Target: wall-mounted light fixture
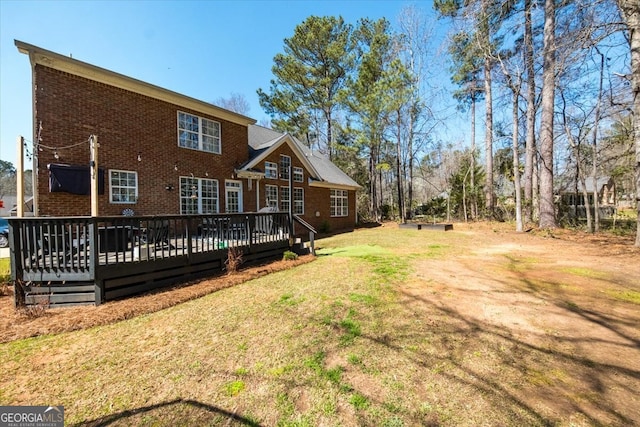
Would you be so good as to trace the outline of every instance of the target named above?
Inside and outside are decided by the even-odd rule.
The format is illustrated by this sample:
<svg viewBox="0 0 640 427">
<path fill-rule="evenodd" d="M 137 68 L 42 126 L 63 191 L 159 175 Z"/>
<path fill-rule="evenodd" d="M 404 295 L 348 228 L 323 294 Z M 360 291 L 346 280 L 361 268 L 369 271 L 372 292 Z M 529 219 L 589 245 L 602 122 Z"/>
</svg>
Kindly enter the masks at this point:
<svg viewBox="0 0 640 427">
<path fill-rule="evenodd" d="M 140 151 L 137 156 L 137 161 L 140 162 L 141 162 L 142 158 L 141 153 Z"/>
<path fill-rule="evenodd" d="M 174 187 L 173 186 L 172 184 L 167 184 L 165 187 L 166 190 L 168 191 L 172 191 Z"/>
<path fill-rule="evenodd" d="M 178 171 L 178 166 L 176 162 L 174 165 L 174 170 L 177 171 Z"/>
</svg>

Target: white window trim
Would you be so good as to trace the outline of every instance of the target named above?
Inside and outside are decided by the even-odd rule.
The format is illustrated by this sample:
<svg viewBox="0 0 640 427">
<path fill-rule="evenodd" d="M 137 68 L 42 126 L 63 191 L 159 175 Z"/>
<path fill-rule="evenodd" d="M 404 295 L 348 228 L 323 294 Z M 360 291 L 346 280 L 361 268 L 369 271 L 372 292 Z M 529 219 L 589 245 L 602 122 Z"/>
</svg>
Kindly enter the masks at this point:
<svg viewBox="0 0 640 427">
<path fill-rule="evenodd" d="M 265 187 L 265 203 L 269 202 L 267 206 L 275 206 L 275 207 L 278 211 L 280 206 L 279 203 L 279 193 L 278 186 L 276 185 L 266 184 Z M 268 189 L 270 188 L 275 188 L 275 200 L 270 199 L 270 195 Z"/>
<path fill-rule="evenodd" d="M 178 147 L 185 149 L 189 149 L 208 153 L 217 154 L 222 154 L 222 135 L 221 122 L 204 117 L 198 116 L 194 114 L 182 111 L 177 111 L 177 123 L 176 121 L 177 129 L 177 141 Z M 187 147 L 180 145 L 180 133 L 182 129 L 180 127 L 180 114 L 185 114 L 194 117 L 198 118 L 198 148 Z M 217 143 L 218 149 L 213 151 L 203 150 L 203 120 L 207 120 L 216 124 L 217 124 L 219 136 L 209 135 L 205 135 L 217 139 Z"/>
<path fill-rule="evenodd" d="M 243 213 L 243 190 L 242 181 L 234 180 L 225 180 L 225 212 L 229 212 L 229 196 L 228 198 L 229 191 L 238 191 L 238 209 L 237 213 Z M 229 184 L 238 184 L 238 186 L 229 186 Z M 232 213 L 236 213 L 235 211 Z"/>
<path fill-rule="evenodd" d="M 290 172 L 288 168 L 283 168 L 282 165 L 282 159 L 284 158 L 288 158 L 289 160 L 289 166 L 291 166 L 292 165 L 291 160 L 291 156 L 285 155 L 280 155 L 280 161 L 279 165 L 280 173 L 280 179 L 288 181 L 290 177 L 284 177 L 285 172 L 288 175 Z"/>
<path fill-rule="evenodd" d="M 294 187 L 293 190 L 294 191 L 293 196 L 293 213 L 297 215 L 304 215 L 305 209 L 305 205 L 304 188 L 300 187 Z M 296 212 L 296 202 L 301 202 L 301 206 L 302 206 L 301 212 Z M 296 190 L 300 192 L 301 192 L 302 196 L 300 200 L 296 200 Z"/>
<path fill-rule="evenodd" d="M 277 163 L 265 161 L 265 178 L 270 179 L 278 179 L 278 165 Z M 269 175 L 268 171 L 272 171 L 274 172 L 273 176 Z"/>
<path fill-rule="evenodd" d="M 332 207 L 330 203 L 330 217 L 348 217 L 349 213 L 348 212 L 348 190 L 332 189 L 330 191 L 330 201 L 336 200 L 342 200 L 345 202 L 340 205 L 340 212 L 336 212 L 338 209 L 337 202 L 335 205 L 336 209 L 334 211 L 333 205 Z M 336 193 L 340 193 L 339 195 Z"/>
<path fill-rule="evenodd" d="M 289 212 L 289 207 L 290 197 L 288 194 L 285 198 L 285 195 L 284 197 L 285 191 L 288 193 L 289 191 L 289 187 L 287 186 L 281 186 L 279 191 L 280 193 L 280 199 L 279 210 L 285 212 Z M 288 207 L 284 208 L 282 205 L 286 203 Z"/>
<path fill-rule="evenodd" d="M 108 174 L 109 180 L 109 202 L 112 204 L 136 204 L 138 199 L 138 190 L 139 186 L 138 181 L 138 174 L 136 171 L 122 170 L 114 169 L 110 169 Z M 123 173 L 134 174 L 135 178 L 135 193 L 133 201 L 113 201 L 113 190 L 112 179 L 111 174 L 114 172 Z M 115 186 L 118 188 L 130 188 L 132 187 L 126 186 Z"/>
<path fill-rule="evenodd" d="M 208 181 L 212 182 L 216 192 L 216 198 L 212 198 L 216 200 L 216 209 L 214 213 L 219 213 L 220 209 L 220 204 L 219 183 L 217 179 L 203 178 L 193 178 L 189 176 L 180 176 L 178 181 L 179 183 L 179 191 L 182 192 L 182 180 L 185 179 L 195 180 L 197 183 L 196 196 L 197 194 L 197 210 L 196 214 L 203 214 L 202 193 L 202 185 L 203 181 Z M 184 215 L 188 213 L 183 211 L 182 201 L 183 197 L 180 193 L 180 214 Z"/>
</svg>

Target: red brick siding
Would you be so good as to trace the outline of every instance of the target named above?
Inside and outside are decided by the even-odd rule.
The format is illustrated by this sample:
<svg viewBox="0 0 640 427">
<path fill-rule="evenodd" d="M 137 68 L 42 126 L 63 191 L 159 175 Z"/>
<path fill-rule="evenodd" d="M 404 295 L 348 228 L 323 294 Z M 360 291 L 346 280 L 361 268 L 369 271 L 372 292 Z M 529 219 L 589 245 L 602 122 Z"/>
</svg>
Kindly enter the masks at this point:
<svg viewBox="0 0 640 427">
<path fill-rule="evenodd" d="M 291 157 L 291 163 L 292 167 L 301 167 L 304 171 L 304 182 L 293 182 L 293 186 L 299 188 L 303 188 L 305 197 L 304 208 L 304 214 L 300 216 L 318 231 L 323 230 L 326 226 L 330 232 L 338 231 L 351 230 L 355 227 L 355 191 L 351 190 L 348 193 L 349 215 L 346 217 L 331 217 L 330 198 L 331 189 L 327 188 L 313 187 L 308 185 L 309 172 L 287 144 L 283 144 L 266 158 L 258 168 L 264 171 L 264 161 L 266 161 L 280 164 L 280 155 L 286 155 Z M 266 198 L 266 185 L 277 185 L 279 201 L 281 197 L 281 191 L 280 187 L 288 185 L 288 180 L 276 179 L 268 179 L 266 178 L 260 181 L 260 200 L 261 206 L 265 206 Z M 295 232 L 305 234 L 304 230 L 297 226 Z M 253 200 L 253 206 L 255 206 L 255 194 Z"/>
<path fill-rule="evenodd" d="M 35 95 L 35 135 L 40 122 L 42 124 L 41 143 L 49 147 L 64 147 L 87 140 L 91 134 L 97 135 L 100 146 L 98 154 L 98 165 L 105 170 L 105 194 L 99 197 L 99 215 L 118 215 L 126 208 L 132 208 L 138 214 L 179 214 L 179 176 L 207 177 L 219 180 L 220 210 L 224 212 L 224 180 L 232 178 L 235 168 L 247 160 L 248 152 L 247 127 L 162 101 L 38 65 L 34 69 Z M 45 149 L 39 152 L 38 173 L 39 214 L 45 216 L 90 215 L 90 197 L 61 193 L 49 193 L 47 163 L 88 164 L 90 156 L 89 143 L 71 148 L 58 150 L 59 160 L 55 160 L 53 150 Z M 181 148 L 177 145 L 177 111 L 182 111 L 221 122 L 222 155 Z M 108 169 L 134 171 L 138 172 L 139 198 L 136 204 L 113 204 L 109 202 Z M 173 191 L 165 190 L 167 183 L 174 187 Z M 142 161 L 137 161 L 138 152 Z M 176 163 L 179 170 L 173 170 Z"/>
</svg>

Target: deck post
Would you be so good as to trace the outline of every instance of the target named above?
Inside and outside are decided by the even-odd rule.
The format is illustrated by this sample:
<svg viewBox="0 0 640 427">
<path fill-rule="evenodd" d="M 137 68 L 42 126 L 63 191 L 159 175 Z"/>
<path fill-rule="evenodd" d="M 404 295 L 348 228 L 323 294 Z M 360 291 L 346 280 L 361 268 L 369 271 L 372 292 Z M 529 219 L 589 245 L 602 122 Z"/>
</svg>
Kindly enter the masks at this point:
<svg viewBox="0 0 640 427">
<path fill-rule="evenodd" d="M 186 223 L 185 231 L 186 235 L 187 253 L 187 256 L 190 260 L 191 256 L 192 258 L 193 248 L 192 238 L 193 232 L 191 231 L 196 229 L 192 226 L 193 224 L 193 218 L 187 218 Z"/>
<path fill-rule="evenodd" d="M 17 193 L 16 216 L 19 217 L 24 217 L 24 138 L 21 136 L 19 136 L 17 141 L 18 147 L 18 153 L 16 169 L 17 177 Z"/>
<path fill-rule="evenodd" d="M 98 163 L 98 137 L 95 135 L 91 135 L 90 138 L 90 166 L 91 172 L 90 176 L 91 182 L 91 216 L 94 217 L 98 216 L 98 176 L 99 172 Z"/>
<path fill-rule="evenodd" d="M 89 224 L 89 234 L 88 238 L 90 251 L 89 268 L 91 280 L 93 280 L 95 285 L 95 305 L 100 305 L 104 300 L 104 284 L 102 280 L 98 275 L 96 271 L 99 263 L 98 230 L 98 219 L 95 217 L 91 217 Z"/>
</svg>

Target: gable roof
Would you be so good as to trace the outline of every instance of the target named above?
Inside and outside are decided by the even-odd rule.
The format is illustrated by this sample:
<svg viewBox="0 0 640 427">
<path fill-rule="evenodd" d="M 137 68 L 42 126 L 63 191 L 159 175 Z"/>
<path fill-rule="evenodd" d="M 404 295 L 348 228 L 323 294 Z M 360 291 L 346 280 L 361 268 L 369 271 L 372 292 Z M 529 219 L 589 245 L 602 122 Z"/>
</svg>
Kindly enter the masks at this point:
<svg viewBox="0 0 640 427">
<path fill-rule="evenodd" d="M 13 40 L 20 53 L 28 54 L 32 66 L 37 64 L 91 80 L 126 90 L 197 111 L 211 115 L 230 122 L 246 126 L 255 123 L 254 119 L 245 116 L 203 101 L 184 95 L 102 68 L 17 40 Z"/>
<path fill-rule="evenodd" d="M 248 129 L 249 147 L 249 161 L 239 169 L 247 172 L 257 169 L 264 159 L 284 144 L 288 145 L 307 169 L 310 175 L 309 186 L 340 188 L 355 190 L 362 187 L 330 161 L 327 157 L 312 151 L 297 139 L 288 133 L 283 133 L 257 125 L 250 125 Z"/>
<path fill-rule="evenodd" d="M 594 181 L 593 177 L 585 177 L 586 191 L 588 193 L 593 193 L 595 188 L 599 194 L 603 189 L 605 187 L 614 185 L 613 179 L 609 176 L 601 176 L 596 179 L 596 184 L 594 187 Z M 562 181 L 560 185 L 561 189 L 560 191 L 564 193 L 570 193 L 576 191 L 576 182 L 573 178 L 565 181 Z M 577 190 L 581 192 L 583 191 L 583 186 L 581 182 L 577 182 Z"/>
</svg>

